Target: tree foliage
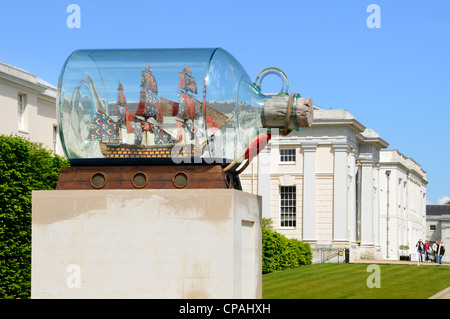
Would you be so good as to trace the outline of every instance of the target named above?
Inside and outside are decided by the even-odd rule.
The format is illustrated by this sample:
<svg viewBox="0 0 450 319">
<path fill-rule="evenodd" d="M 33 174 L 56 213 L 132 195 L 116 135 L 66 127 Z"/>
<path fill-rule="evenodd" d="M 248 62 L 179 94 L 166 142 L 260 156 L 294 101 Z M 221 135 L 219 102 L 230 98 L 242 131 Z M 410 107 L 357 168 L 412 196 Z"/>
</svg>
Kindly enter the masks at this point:
<svg viewBox="0 0 450 319">
<path fill-rule="evenodd" d="M 32 190 L 44 190 L 55 189 L 61 167 L 69 165 L 67 160 L 53 153 L 42 145 L 21 137 L 0 135 L 0 298 L 29 298 L 31 293 L 31 196 Z"/>
<path fill-rule="evenodd" d="M 309 265 L 312 261 L 312 251 L 310 245 L 295 239 L 289 239 L 274 230 L 270 219 L 263 219 L 262 236 L 262 273 L 268 273 L 288 269 L 304 265 Z"/>
</svg>

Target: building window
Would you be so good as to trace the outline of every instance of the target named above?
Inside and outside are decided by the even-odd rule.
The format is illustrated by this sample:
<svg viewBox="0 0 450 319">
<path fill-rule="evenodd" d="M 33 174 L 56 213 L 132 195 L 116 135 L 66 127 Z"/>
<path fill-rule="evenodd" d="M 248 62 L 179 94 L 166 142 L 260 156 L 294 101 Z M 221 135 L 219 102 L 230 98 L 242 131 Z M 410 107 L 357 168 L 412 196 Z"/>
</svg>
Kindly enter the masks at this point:
<svg viewBox="0 0 450 319">
<path fill-rule="evenodd" d="M 296 227 L 296 186 L 281 186 L 280 191 L 280 226 L 288 228 Z"/>
<path fill-rule="evenodd" d="M 18 96 L 18 130 L 21 131 L 26 131 L 27 127 L 26 126 L 26 102 L 25 95 L 19 93 Z"/>
<path fill-rule="evenodd" d="M 296 149 L 281 149 L 280 152 L 280 162 L 285 163 L 294 163 L 296 159 L 295 150 Z"/>
<path fill-rule="evenodd" d="M 430 225 L 430 231 L 435 231 L 436 229 L 436 225 Z"/>
</svg>

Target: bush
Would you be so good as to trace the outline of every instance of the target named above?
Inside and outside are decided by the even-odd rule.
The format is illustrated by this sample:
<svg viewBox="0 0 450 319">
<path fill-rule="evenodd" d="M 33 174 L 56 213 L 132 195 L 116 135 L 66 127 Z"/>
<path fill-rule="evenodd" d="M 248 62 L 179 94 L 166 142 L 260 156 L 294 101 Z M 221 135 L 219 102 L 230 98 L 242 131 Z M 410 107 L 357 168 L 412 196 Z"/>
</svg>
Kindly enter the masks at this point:
<svg viewBox="0 0 450 319">
<path fill-rule="evenodd" d="M 21 137 L 0 135 L 0 298 L 29 298 L 31 293 L 31 190 L 38 190 L 55 189 L 61 168 L 69 165 L 67 160 L 44 148 L 42 144 L 34 143 Z"/>
<path fill-rule="evenodd" d="M 263 219 L 262 228 L 262 270 L 263 274 L 297 267 L 304 265 L 310 265 L 312 261 L 312 253 L 310 245 L 302 242 L 296 239 L 289 239 L 274 230 L 270 219 Z"/>
</svg>

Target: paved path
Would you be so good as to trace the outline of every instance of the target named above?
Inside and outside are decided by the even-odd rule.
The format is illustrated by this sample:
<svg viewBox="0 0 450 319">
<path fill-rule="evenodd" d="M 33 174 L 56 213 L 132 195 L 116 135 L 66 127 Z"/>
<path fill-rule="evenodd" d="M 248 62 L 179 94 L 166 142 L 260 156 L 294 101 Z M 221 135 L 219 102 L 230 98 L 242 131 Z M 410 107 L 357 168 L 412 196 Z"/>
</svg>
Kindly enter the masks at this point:
<svg viewBox="0 0 450 319">
<path fill-rule="evenodd" d="M 407 261 L 387 260 L 358 260 L 351 263 L 360 264 L 383 264 L 402 265 L 406 265 L 417 266 L 417 261 Z M 450 287 L 449 287 L 430 297 L 429 299 L 450 299 Z M 431 262 L 429 263 L 421 262 L 419 267 L 425 266 L 428 267 L 449 267 L 450 269 L 450 265 L 449 263 L 445 263 L 441 264 Z"/>
<path fill-rule="evenodd" d="M 450 286 L 442 291 L 434 295 L 427 299 L 450 299 Z"/>
</svg>

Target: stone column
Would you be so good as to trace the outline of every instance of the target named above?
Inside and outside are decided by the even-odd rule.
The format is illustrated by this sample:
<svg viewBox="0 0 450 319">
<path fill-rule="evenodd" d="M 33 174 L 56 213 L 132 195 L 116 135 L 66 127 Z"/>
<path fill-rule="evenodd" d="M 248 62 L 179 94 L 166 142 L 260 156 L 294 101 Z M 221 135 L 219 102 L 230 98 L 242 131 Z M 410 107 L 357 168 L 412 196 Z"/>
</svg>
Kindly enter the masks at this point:
<svg viewBox="0 0 450 319">
<path fill-rule="evenodd" d="M 361 161 L 362 167 L 362 176 L 361 199 L 361 244 L 366 245 L 374 245 L 373 217 L 374 212 L 373 211 L 373 178 L 374 162 L 370 161 Z"/>
<path fill-rule="evenodd" d="M 314 243 L 316 242 L 316 162 L 316 151 L 317 143 L 312 144 L 302 144 L 304 155 L 303 178 L 303 241 Z"/>
<path fill-rule="evenodd" d="M 257 167 L 258 171 L 257 184 L 258 195 L 262 197 L 262 218 L 271 218 L 271 212 L 270 214 L 271 206 L 270 202 L 271 196 L 270 171 L 271 171 L 270 162 L 270 146 L 268 145 L 258 154 L 257 159 Z"/>
<path fill-rule="evenodd" d="M 333 145 L 334 151 L 334 184 L 333 188 L 334 192 L 333 213 L 333 242 L 348 242 L 349 238 L 348 237 L 348 145 L 344 144 Z"/>
<path fill-rule="evenodd" d="M 357 220 L 356 213 L 357 215 L 356 196 L 356 190 L 357 166 L 355 162 L 356 160 L 355 151 L 352 147 L 349 156 L 351 157 L 350 162 L 350 169 L 351 175 L 350 186 L 350 190 L 351 196 L 349 204 L 349 212 L 348 216 L 350 225 L 351 225 L 350 230 L 350 235 L 349 240 L 354 243 L 356 243 L 357 225 Z"/>
</svg>

